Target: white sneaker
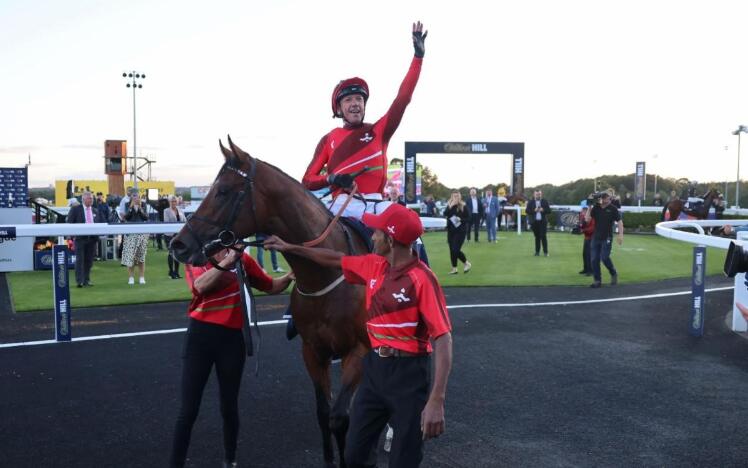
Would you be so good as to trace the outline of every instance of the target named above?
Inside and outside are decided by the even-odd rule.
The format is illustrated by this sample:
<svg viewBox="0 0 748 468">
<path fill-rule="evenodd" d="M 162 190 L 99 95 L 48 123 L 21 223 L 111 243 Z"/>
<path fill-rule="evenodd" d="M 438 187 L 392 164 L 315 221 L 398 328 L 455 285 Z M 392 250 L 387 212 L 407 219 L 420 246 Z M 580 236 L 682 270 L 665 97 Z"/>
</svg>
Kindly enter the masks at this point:
<svg viewBox="0 0 748 468">
<path fill-rule="evenodd" d="M 139 282 L 139 284 L 146 284 L 146 282 L 144 278 L 145 277 L 140 277 Z"/>
<path fill-rule="evenodd" d="M 286 271 L 283 268 L 279 267 L 274 269 L 273 268 L 273 272 L 278 273 L 282 273 Z"/>
<path fill-rule="evenodd" d="M 465 261 L 464 272 L 465 273 L 469 272 L 472 267 L 472 265 L 468 260 L 466 263 Z"/>
<path fill-rule="evenodd" d="M 133 277 L 129 277 L 128 281 L 128 285 L 134 285 L 134 279 Z"/>
</svg>

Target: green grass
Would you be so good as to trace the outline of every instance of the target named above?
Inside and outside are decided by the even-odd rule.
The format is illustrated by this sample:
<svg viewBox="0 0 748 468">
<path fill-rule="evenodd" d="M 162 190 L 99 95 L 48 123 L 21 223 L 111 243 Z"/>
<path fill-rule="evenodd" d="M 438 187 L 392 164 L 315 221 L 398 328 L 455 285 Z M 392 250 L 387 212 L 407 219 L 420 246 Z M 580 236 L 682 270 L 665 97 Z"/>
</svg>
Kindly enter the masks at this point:
<svg viewBox="0 0 748 468">
<path fill-rule="evenodd" d="M 451 268 L 445 233 L 430 233 L 426 241 L 431 268 L 436 272 L 442 286 L 541 286 L 562 285 L 577 286 L 590 284 L 592 278 L 577 274 L 582 268 L 581 254 L 583 242 L 582 236 L 558 232 L 548 233 L 549 257 L 534 257 L 534 237 L 530 231 L 519 235 L 502 231 L 496 244 L 485 243 L 485 233 L 481 233 L 481 243 L 466 242 L 462 249 L 474 268 L 467 274 L 462 274 L 462 264 L 458 262 L 459 275 L 447 275 Z M 693 245 L 665 239 L 654 235 L 626 235 L 622 246 L 614 244 L 611 257 L 618 271 L 620 283 L 639 283 L 672 278 L 687 277 L 691 275 Z M 707 275 L 721 273 L 725 250 L 709 248 L 707 254 Z M 601 264 L 604 283 L 609 279 L 607 271 Z"/>
<path fill-rule="evenodd" d="M 482 243 L 465 243 L 463 250 L 474 269 L 463 275 L 461 263 L 458 275 L 447 275 L 451 268 L 445 232 L 426 233 L 425 241 L 431 266 L 443 286 L 535 286 L 558 285 L 580 286 L 589 284 L 592 280 L 577 273 L 581 268 L 582 237 L 565 233 L 548 233 L 550 257 L 533 257 L 534 242 L 531 232 L 521 234 L 500 232 L 498 244 L 485 243 L 485 232 L 481 233 Z M 76 307 L 162 302 L 190 300 L 190 293 L 184 280 L 172 280 L 167 275 L 166 253 L 149 247 L 146 269 L 146 285 L 127 285 L 127 270 L 116 261 L 95 262 L 90 276 L 95 286 L 90 288 L 71 288 L 71 306 Z M 634 283 L 690 276 L 693 245 L 650 235 L 627 235 L 622 247 L 615 244 L 612 256 L 622 283 Z M 53 307 L 51 271 L 9 273 L 13 297 L 17 311 L 49 310 Z M 709 248 L 707 256 L 707 275 L 720 274 L 725 254 L 723 250 Z M 289 269 L 283 258 L 278 256 L 282 267 Z M 70 281 L 74 284 L 74 272 L 70 271 Z M 603 281 L 607 281 L 607 272 L 603 269 Z M 269 265 L 269 254 L 265 253 L 265 262 Z"/>
</svg>

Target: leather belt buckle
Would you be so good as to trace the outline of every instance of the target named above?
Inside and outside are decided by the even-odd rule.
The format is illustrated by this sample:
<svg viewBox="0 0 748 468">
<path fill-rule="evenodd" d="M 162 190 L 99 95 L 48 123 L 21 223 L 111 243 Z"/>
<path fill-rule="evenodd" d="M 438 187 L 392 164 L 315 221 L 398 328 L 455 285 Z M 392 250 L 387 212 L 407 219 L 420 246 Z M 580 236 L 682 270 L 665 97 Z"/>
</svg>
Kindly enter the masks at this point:
<svg viewBox="0 0 748 468">
<path fill-rule="evenodd" d="M 393 348 L 386 346 L 381 346 L 376 349 L 377 354 L 381 357 L 383 358 L 392 357 L 396 356 L 396 350 Z"/>
</svg>

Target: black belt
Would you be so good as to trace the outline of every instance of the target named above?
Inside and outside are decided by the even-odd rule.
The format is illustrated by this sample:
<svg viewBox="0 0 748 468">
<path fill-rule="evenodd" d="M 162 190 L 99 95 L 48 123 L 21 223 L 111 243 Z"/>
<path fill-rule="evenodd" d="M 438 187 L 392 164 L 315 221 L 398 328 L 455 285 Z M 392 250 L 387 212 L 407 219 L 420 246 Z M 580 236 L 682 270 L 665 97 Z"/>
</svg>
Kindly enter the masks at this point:
<svg viewBox="0 0 748 468">
<path fill-rule="evenodd" d="M 381 346 L 373 349 L 374 352 L 381 357 L 385 358 L 392 357 L 418 357 L 427 356 L 427 353 L 413 353 L 394 348 L 387 346 Z"/>
</svg>

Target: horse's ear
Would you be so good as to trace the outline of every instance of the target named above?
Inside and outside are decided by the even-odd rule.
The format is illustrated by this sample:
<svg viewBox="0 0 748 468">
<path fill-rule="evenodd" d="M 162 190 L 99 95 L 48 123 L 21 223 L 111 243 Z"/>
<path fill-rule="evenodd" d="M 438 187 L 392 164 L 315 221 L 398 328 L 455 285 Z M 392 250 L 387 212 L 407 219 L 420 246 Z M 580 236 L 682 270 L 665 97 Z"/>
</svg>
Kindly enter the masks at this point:
<svg viewBox="0 0 748 468">
<path fill-rule="evenodd" d="M 225 159 L 226 164 L 230 166 L 234 167 L 238 166 L 238 157 L 228 149 L 224 146 L 219 138 L 219 143 L 220 147 Z"/>
<path fill-rule="evenodd" d="M 236 145 L 235 145 L 231 139 L 230 134 L 228 137 L 228 141 L 231 149 L 234 154 L 239 157 L 245 157 L 250 158 L 251 156 Z"/>
<path fill-rule="evenodd" d="M 219 138 L 219 145 L 222 153 L 227 161 L 232 160 L 230 159 L 234 156 L 233 155 L 227 148 L 223 146 L 222 142 Z"/>
</svg>

